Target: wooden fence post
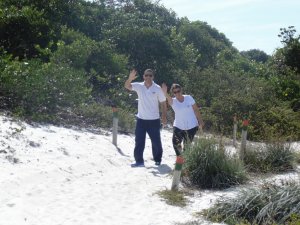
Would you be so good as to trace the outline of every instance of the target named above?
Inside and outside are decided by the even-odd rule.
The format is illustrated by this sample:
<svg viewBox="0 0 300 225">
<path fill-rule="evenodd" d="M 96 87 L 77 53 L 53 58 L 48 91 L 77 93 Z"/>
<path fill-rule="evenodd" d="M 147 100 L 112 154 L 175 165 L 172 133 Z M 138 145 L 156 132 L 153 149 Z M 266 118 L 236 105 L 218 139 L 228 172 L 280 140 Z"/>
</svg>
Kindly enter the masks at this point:
<svg viewBox="0 0 300 225">
<path fill-rule="evenodd" d="M 241 160 L 244 160 L 246 148 L 247 135 L 247 131 L 249 123 L 249 121 L 246 115 L 244 115 L 244 117 L 242 125 L 242 138 L 241 142 L 240 157 Z"/>
<path fill-rule="evenodd" d="M 183 157 L 181 156 L 177 156 L 176 160 L 175 169 L 173 175 L 173 179 L 171 189 L 173 191 L 177 191 L 179 187 L 180 180 L 182 168 L 184 161 Z"/>
<path fill-rule="evenodd" d="M 237 116 L 235 113 L 233 119 L 234 124 L 233 129 L 233 146 L 236 147 L 236 141 L 237 127 Z"/>
<path fill-rule="evenodd" d="M 113 123 L 112 142 L 116 147 L 117 145 L 117 141 L 118 125 L 118 110 L 115 105 L 112 106 L 113 118 Z"/>
</svg>

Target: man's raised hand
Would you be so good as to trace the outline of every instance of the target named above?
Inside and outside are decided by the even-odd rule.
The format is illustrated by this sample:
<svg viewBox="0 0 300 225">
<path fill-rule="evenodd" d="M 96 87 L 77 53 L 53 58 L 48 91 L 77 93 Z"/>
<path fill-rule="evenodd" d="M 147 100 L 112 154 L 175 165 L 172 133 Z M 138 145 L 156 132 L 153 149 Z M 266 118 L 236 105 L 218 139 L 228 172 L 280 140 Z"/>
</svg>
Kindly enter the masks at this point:
<svg viewBox="0 0 300 225">
<path fill-rule="evenodd" d="M 130 81 L 135 80 L 137 77 L 137 71 L 134 69 L 132 70 L 131 71 L 128 78 Z"/>
</svg>

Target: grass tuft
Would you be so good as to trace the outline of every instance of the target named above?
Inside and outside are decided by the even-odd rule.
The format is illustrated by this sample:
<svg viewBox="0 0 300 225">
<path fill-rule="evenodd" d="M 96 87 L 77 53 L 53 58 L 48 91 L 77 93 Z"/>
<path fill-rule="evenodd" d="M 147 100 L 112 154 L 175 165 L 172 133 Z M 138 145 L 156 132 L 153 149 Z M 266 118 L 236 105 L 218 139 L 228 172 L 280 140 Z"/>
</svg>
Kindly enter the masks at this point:
<svg viewBox="0 0 300 225">
<path fill-rule="evenodd" d="M 162 191 L 157 192 L 157 193 L 167 204 L 175 206 L 184 207 L 186 206 L 188 201 L 186 197 L 185 197 L 187 193 L 186 193 L 182 191 L 164 190 Z"/>
</svg>

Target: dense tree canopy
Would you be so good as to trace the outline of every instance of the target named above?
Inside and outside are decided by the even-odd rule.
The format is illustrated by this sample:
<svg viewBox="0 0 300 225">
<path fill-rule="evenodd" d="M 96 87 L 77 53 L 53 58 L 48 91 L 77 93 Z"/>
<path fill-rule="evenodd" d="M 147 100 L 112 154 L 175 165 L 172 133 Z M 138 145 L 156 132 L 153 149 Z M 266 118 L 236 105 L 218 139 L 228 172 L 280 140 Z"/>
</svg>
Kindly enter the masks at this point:
<svg viewBox="0 0 300 225">
<path fill-rule="evenodd" d="M 155 70 L 157 83 L 165 82 L 169 87 L 173 82 L 182 84 L 186 93 L 193 95 L 202 110 L 207 129 L 227 134 L 231 133 L 232 119 L 233 113 L 241 116 L 247 114 L 250 118 L 249 134 L 252 139 L 260 139 L 281 134 L 285 137 L 300 139 L 300 55 L 300 37 L 293 26 L 286 28 L 281 28 L 279 36 L 283 44 L 282 48 L 276 49 L 274 55 L 270 56 L 258 49 L 239 52 L 223 34 L 203 21 L 190 21 L 186 18 L 178 18 L 176 14 L 159 3 L 146 0 L 99 0 L 95 1 L 73 0 L 1 0 L 0 5 L 0 100 L 1 108 L 6 108 L 20 115 L 44 115 L 53 117 L 63 111 L 94 116 L 93 110 L 101 110 L 94 105 L 114 104 L 129 112 L 126 116 L 133 115 L 137 96 L 124 90 L 123 85 L 131 68 L 136 68 L 140 76 L 147 67 Z M 139 76 L 138 81 L 143 80 Z"/>
</svg>

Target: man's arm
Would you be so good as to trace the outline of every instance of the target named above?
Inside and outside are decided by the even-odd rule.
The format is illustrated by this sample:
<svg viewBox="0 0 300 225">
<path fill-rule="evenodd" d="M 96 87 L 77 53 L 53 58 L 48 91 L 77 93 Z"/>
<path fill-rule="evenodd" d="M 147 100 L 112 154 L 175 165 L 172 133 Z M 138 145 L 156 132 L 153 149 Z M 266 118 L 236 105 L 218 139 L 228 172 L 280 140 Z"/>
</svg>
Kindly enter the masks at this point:
<svg viewBox="0 0 300 225">
<path fill-rule="evenodd" d="M 134 69 L 132 70 L 131 71 L 128 78 L 125 82 L 124 87 L 127 89 L 131 91 L 132 89 L 132 87 L 131 82 L 135 79 L 137 78 L 137 71 Z"/>
</svg>

